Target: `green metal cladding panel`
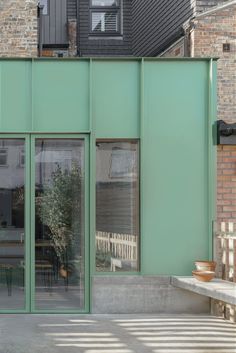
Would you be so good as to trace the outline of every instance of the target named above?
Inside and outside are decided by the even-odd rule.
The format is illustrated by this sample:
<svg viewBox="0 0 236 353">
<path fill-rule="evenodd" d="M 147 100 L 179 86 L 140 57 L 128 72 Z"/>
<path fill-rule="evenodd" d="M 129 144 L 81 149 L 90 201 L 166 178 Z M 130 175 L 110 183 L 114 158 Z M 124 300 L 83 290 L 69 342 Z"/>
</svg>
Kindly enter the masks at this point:
<svg viewBox="0 0 236 353">
<path fill-rule="evenodd" d="M 142 219 L 143 246 L 142 251 L 142 273 L 147 274 L 167 274 L 186 275 L 192 272 L 194 259 L 207 259 L 209 255 L 209 230 L 208 173 L 208 111 L 209 63 L 202 61 L 194 62 L 167 62 L 149 62 L 144 65 L 144 104 L 142 154 L 142 208 L 143 212 Z"/>
<path fill-rule="evenodd" d="M 0 60 L 0 132 L 9 132 L 90 133 L 90 199 L 95 206 L 95 159 L 95 138 L 140 138 L 141 156 L 141 195 L 141 273 L 163 275 L 177 274 L 184 275 L 190 274 L 194 260 L 209 258 L 211 251 L 211 222 L 213 217 L 214 189 L 210 182 L 215 175 L 215 149 L 212 145 L 211 136 L 211 119 L 215 119 L 216 69 L 213 61 L 213 81 L 211 77 L 212 60 L 171 60 L 155 59 L 119 59 L 39 60 Z M 90 210 L 90 230 L 95 228 L 94 205 Z M 91 234 L 91 246 L 94 247 L 94 234 Z"/>
<path fill-rule="evenodd" d="M 0 127 L 1 131 L 7 131 L 11 132 L 26 131 L 30 130 L 31 126 L 31 61 L 12 61 L 14 60 L 6 61 L 0 61 Z"/>
<path fill-rule="evenodd" d="M 140 95 L 140 61 L 119 61 L 115 62 L 103 60 L 105 61 L 93 61 L 92 78 L 92 109 L 95 126 L 96 138 L 139 137 L 139 121 L 140 111 L 139 107 Z"/>
<path fill-rule="evenodd" d="M 36 61 L 33 66 L 33 130 L 38 131 L 49 132 L 53 131 L 58 132 L 81 132 L 89 130 L 89 61 L 70 61 L 66 63 L 65 61 L 52 61 Z"/>
</svg>

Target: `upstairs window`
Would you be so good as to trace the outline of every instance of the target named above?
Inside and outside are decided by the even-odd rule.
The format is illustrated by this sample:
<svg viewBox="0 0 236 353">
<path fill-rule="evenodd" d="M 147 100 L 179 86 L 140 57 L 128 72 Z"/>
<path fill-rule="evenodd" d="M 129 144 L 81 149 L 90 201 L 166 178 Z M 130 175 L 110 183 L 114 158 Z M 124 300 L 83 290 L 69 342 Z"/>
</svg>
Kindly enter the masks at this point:
<svg viewBox="0 0 236 353">
<path fill-rule="evenodd" d="M 48 15 L 49 13 L 49 0 L 40 0 L 38 1 L 39 5 L 43 6 L 43 9 L 42 14 L 44 15 Z"/>
<path fill-rule="evenodd" d="M 7 154 L 8 150 L 5 148 L 0 148 L 0 166 L 7 166 Z"/>
<path fill-rule="evenodd" d="M 121 31 L 121 13 L 120 0 L 90 0 L 90 30 L 91 34 L 98 35 L 119 35 Z"/>
<path fill-rule="evenodd" d="M 22 169 L 25 165 L 25 151 L 24 149 L 20 149 L 19 154 L 19 167 L 22 167 Z"/>
</svg>

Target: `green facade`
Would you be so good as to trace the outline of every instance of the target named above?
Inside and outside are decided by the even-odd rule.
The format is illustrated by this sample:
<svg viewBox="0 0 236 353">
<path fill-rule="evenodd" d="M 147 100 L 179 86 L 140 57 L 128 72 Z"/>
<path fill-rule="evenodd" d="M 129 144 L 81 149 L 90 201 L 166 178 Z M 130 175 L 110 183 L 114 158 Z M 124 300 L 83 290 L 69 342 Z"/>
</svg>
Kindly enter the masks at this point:
<svg viewBox="0 0 236 353">
<path fill-rule="evenodd" d="M 140 139 L 140 275 L 190 275 L 194 260 L 212 258 L 212 222 L 214 218 L 215 172 L 215 150 L 212 139 L 212 128 L 216 115 L 216 61 L 211 59 L 154 59 L 86 59 L 64 60 L 58 59 L 0 60 L 0 133 L 3 138 L 11 135 L 26 137 L 28 144 L 30 136 L 50 135 L 59 134 L 66 137 L 72 134 L 83 134 L 88 142 L 89 151 L 87 155 L 87 176 L 88 180 L 86 209 L 87 233 L 87 276 L 95 274 L 94 254 L 95 232 L 95 139 Z M 30 229 L 33 225 L 33 211 L 26 211 L 26 230 L 30 239 Z M 30 202 L 30 193 L 28 189 L 25 199 Z M 31 159 L 27 152 L 26 161 Z M 29 269 L 25 274 L 29 278 Z"/>
</svg>

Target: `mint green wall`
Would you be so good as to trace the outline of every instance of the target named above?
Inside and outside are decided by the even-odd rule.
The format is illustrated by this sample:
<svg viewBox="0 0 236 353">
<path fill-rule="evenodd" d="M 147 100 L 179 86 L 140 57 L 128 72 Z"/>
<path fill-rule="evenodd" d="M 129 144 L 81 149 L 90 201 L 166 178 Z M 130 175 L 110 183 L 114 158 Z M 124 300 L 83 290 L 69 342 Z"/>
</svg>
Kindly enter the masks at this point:
<svg viewBox="0 0 236 353">
<path fill-rule="evenodd" d="M 205 259 L 211 256 L 211 223 L 214 216 L 214 205 L 215 149 L 212 145 L 212 123 L 215 118 L 216 94 L 216 62 L 209 59 L 197 59 L 173 60 L 153 58 L 153 59 L 82 59 L 69 60 L 57 59 L 0 60 L 0 133 L 60 132 L 86 133 L 91 134 L 90 169 L 91 200 L 95 199 L 93 177 L 94 168 L 95 138 L 140 138 L 141 152 L 140 169 L 141 181 L 141 274 L 190 274 L 195 259 Z M 95 223 L 93 206 L 90 208 L 90 230 L 94 229 Z M 91 245 L 95 235 L 91 234 Z"/>
<path fill-rule="evenodd" d="M 126 137 L 139 137 L 139 125 L 140 107 L 139 103 L 140 99 L 140 62 L 136 61 L 117 61 L 115 62 L 103 60 L 105 61 L 98 61 L 93 64 L 92 75 L 92 108 L 95 125 L 95 130 L 97 138 Z"/>
<path fill-rule="evenodd" d="M 144 105 L 143 128 L 143 152 L 144 156 L 142 160 L 143 175 L 143 223 L 142 230 L 145 235 L 142 252 L 142 269 L 144 273 L 153 274 L 182 274 L 189 273 L 195 259 L 207 259 L 209 251 L 208 242 L 208 178 L 208 153 L 207 119 L 208 115 L 208 84 L 209 66 L 207 62 L 198 62 L 194 64 L 194 71 L 191 62 L 179 62 L 177 66 L 175 62 L 150 62 L 144 69 Z"/>
<path fill-rule="evenodd" d="M 1 131 L 11 131 L 9 132 L 27 131 L 31 129 L 31 61 L 4 61 L 0 61 L 0 127 Z"/>
<path fill-rule="evenodd" d="M 36 130 L 48 132 L 54 131 L 59 132 L 78 132 L 89 131 L 89 61 L 71 61 L 67 63 L 64 61 L 41 61 L 34 63 L 33 68 L 33 129 Z"/>
</svg>

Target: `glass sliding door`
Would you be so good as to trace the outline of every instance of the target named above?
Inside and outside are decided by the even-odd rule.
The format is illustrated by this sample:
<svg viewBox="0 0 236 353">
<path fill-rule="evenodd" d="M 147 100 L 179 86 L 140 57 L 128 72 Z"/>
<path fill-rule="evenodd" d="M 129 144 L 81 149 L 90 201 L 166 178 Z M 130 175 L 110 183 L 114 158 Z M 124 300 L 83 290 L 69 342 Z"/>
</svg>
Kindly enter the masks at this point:
<svg viewBox="0 0 236 353">
<path fill-rule="evenodd" d="M 85 176 L 85 140 L 81 138 L 40 138 L 35 138 L 34 154 L 35 172 L 34 180 L 35 188 L 35 209 L 34 220 L 35 224 L 34 259 L 34 309 L 38 311 L 42 310 L 46 311 L 54 310 L 58 311 L 83 310 L 85 306 L 85 192 L 86 185 Z"/>
<path fill-rule="evenodd" d="M 25 172 L 25 140 L 20 138 L 0 138 L 0 310 L 25 310 L 25 270 L 26 266 L 25 245 L 25 187 L 26 183 Z"/>
</svg>

